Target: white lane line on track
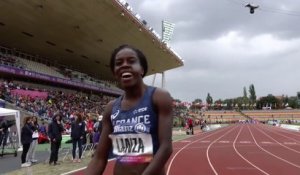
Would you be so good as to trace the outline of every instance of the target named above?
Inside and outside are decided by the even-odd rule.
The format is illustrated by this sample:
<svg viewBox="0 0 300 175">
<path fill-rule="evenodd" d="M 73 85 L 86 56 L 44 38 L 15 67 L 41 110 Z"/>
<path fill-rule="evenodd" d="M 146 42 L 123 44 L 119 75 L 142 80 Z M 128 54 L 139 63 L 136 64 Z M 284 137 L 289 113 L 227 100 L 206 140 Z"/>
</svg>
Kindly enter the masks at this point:
<svg viewBox="0 0 300 175">
<path fill-rule="evenodd" d="M 294 131 L 289 130 L 279 127 L 280 128 L 272 126 L 268 126 L 268 128 L 276 130 L 281 131 L 285 133 L 286 133 L 299 137 L 300 136 L 299 133 L 300 132 Z"/>
<path fill-rule="evenodd" d="M 300 168 L 300 166 L 291 162 L 289 162 L 289 161 L 282 158 L 278 156 L 277 156 L 274 154 L 266 150 L 259 145 L 254 137 L 252 132 L 250 128 L 248 127 L 250 126 L 247 126 L 249 131 L 250 131 L 250 133 L 256 145 L 262 150 L 276 158 L 281 160 L 289 164 L 298 168 Z"/>
<path fill-rule="evenodd" d="M 206 156 L 209 164 L 215 175 L 219 175 L 218 174 L 211 162 L 209 156 L 209 150 L 212 145 L 220 139 L 229 133 L 234 129 L 238 127 L 239 126 L 235 127 L 226 132 L 222 135 L 216 139 L 212 142 L 210 144 L 207 148 L 206 152 Z"/>
<path fill-rule="evenodd" d="M 195 143 L 201 140 L 213 135 L 218 133 L 224 130 L 225 129 L 227 128 L 223 128 L 209 135 L 204 136 L 206 137 L 201 138 L 189 143 L 183 147 L 177 152 L 176 153 L 172 158 L 168 166 L 166 175 L 169 175 L 170 170 L 173 162 L 178 154 L 188 146 L 192 144 L 193 143 Z"/>
<path fill-rule="evenodd" d="M 250 144 L 252 142 L 250 141 L 239 141 L 239 143 L 244 144 Z"/>
<path fill-rule="evenodd" d="M 291 145 L 297 145 L 297 143 L 295 142 L 285 142 L 282 144 Z"/>
<path fill-rule="evenodd" d="M 203 141 L 199 141 L 202 143 L 209 143 L 210 141 L 205 140 Z"/>
<path fill-rule="evenodd" d="M 274 141 L 283 147 L 294 152 L 298 153 L 299 155 L 300 152 L 294 149 L 290 148 L 279 142 L 269 135 L 260 129 L 256 128 L 255 129 L 259 131 Z"/>
<path fill-rule="evenodd" d="M 227 169 L 232 170 L 255 170 L 255 168 L 251 167 L 227 167 Z"/>
<path fill-rule="evenodd" d="M 236 141 L 240 134 L 243 127 L 242 126 L 238 133 L 233 143 L 233 147 L 236 153 L 244 160 L 255 168 L 263 173 L 263 174 L 268 175 L 270 175 L 268 173 L 258 167 L 243 156 L 240 154 L 236 148 L 235 143 L 236 145 Z"/>
<path fill-rule="evenodd" d="M 217 143 L 229 143 L 229 141 L 220 141 Z"/>
<path fill-rule="evenodd" d="M 262 128 L 264 127 L 260 127 L 261 129 L 265 129 L 276 134 L 284 137 L 292 140 L 298 143 L 300 143 L 300 141 L 297 140 L 297 139 L 287 136 L 286 136 L 277 132 L 281 131 L 283 130 L 279 129 L 281 130 L 267 127 Z M 278 131 L 275 131 L 276 130 Z"/>
</svg>

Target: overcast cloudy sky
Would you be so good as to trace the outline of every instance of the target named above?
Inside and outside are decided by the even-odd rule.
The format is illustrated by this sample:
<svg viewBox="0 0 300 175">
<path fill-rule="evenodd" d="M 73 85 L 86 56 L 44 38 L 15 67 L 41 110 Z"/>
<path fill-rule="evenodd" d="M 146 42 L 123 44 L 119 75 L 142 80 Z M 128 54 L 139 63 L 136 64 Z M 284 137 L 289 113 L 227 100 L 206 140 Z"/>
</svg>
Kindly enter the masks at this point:
<svg viewBox="0 0 300 175">
<path fill-rule="evenodd" d="M 295 96 L 300 89 L 300 1 L 296 0 L 253 0 L 249 1 L 243 0 L 127 0 L 133 11 L 139 13 L 142 18 L 159 33 L 161 33 L 161 20 L 167 20 L 175 24 L 174 35 L 169 45 L 186 61 L 183 67 L 172 70 L 166 72 L 166 87 L 174 98 L 184 101 L 192 102 L 195 98 L 201 98 L 204 102 L 208 93 L 210 93 L 214 100 L 238 97 L 243 95 L 243 87 L 248 88 L 250 84 L 254 84 L 257 96 L 265 96 L 269 94 Z M 249 2 L 260 5 L 259 9 L 253 14 L 249 14 L 249 9 L 243 6 Z M 146 82 L 151 83 L 153 77 L 147 77 Z"/>
</svg>

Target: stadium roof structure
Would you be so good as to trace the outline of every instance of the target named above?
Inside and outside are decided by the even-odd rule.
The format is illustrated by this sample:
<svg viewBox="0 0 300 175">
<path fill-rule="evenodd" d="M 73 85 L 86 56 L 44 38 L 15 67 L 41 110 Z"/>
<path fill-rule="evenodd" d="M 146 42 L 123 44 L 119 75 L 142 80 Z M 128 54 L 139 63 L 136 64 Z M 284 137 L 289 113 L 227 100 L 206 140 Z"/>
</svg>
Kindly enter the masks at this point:
<svg viewBox="0 0 300 175">
<path fill-rule="evenodd" d="M 122 44 L 129 44 L 137 47 L 144 52 L 148 59 L 149 67 L 147 75 L 158 73 L 178 67 L 183 66 L 183 62 L 177 54 L 175 53 L 155 35 L 153 33 L 151 28 L 143 21 L 139 20 L 127 6 L 116 0 L 52 0 L 48 1 L 42 0 L 16 0 L 12 1 L 4 0 L 0 2 L 0 45 L 15 49 L 30 54 L 34 54 L 41 58 L 44 58 L 58 64 L 66 65 L 75 70 L 80 71 L 104 80 L 113 80 L 110 70 L 109 63 L 110 55 L 113 49 Z"/>
</svg>

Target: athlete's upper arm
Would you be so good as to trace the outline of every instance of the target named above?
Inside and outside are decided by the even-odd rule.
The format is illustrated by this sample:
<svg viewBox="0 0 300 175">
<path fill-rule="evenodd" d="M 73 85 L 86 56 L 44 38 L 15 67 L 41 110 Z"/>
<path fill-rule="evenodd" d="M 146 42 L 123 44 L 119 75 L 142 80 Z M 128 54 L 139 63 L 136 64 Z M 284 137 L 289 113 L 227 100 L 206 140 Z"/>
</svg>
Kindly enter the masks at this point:
<svg viewBox="0 0 300 175">
<path fill-rule="evenodd" d="M 108 160 L 109 152 L 112 146 L 109 136 L 112 132 L 112 126 L 110 118 L 111 113 L 113 104 L 115 102 L 111 101 L 107 105 L 103 114 L 102 125 L 102 130 L 99 142 L 97 146 L 97 148 L 93 158 L 89 164 L 86 170 L 86 174 L 90 175 L 94 175 L 102 174 L 105 169 Z"/>
<path fill-rule="evenodd" d="M 97 148 L 97 153 L 96 151 L 97 156 L 106 156 L 103 158 L 107 159 L 109 151 L 111 148 L 111 141 L 108 135 L 112 133 L 112 126 L 110 117 L 111 115 L 112 108 L 114 101 L 112 101 L 108 103 L 105 109 L 103 114 L 102 125 L 102 130 L 99 142 Z"/>
<path fill-rule="evenodd" d="M 173 117 L 172 114 L 173 113 L 172 106 L 172 98 L 168 92 L 162 89 L 158 88 L 157 88 L 153 96 L 153 102 L 157 109 L 158 115 L 159 129 L 158 127 L 159 139 L 160 143 L 166 143 L 171 144 L 172 136 Z"/>
</svg>

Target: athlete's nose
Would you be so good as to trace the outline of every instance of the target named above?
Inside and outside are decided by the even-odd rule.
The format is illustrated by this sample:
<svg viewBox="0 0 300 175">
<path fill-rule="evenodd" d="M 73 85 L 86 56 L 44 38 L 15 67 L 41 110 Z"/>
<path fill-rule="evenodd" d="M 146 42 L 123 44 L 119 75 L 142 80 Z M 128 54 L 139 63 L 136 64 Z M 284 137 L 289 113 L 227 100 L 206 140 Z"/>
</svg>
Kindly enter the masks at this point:
<svg viewBox="0 0 300 175">
<path fill-rule="evenodd" d="M 125 68 L 130 66 L 130 63 L 126 60 L 125 60 L 121 63 L 123 64 L 119 67 L 124 68 L 125 66 Z"/>
</svg>

